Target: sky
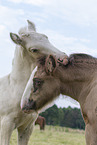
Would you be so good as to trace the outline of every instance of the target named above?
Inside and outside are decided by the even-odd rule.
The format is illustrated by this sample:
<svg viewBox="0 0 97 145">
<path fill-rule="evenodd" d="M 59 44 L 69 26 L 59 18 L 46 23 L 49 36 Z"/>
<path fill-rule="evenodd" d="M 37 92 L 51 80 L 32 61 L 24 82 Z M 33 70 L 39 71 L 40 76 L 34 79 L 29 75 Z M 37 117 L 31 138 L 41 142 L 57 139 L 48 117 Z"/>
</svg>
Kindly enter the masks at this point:
<svg viewBox="0 0 97 145">
<path fill-rule="evenodd" d="M 69 54 L 74 53 L 86 53 L 91 55 L 97 57 L 97 1 L 95 0 L 41 0 L 0 0 L 0 77 L 2 77 L 6 75 L 11 72 L 12 66 L 12 60 L 14 56 L 15 44 L 11 41 L 9 33 L 12 32 L 14 33 L 18 33 L 18 30 L 22 27 L 26 26 L 27 24 L 27 20 L 29 20 L 35 23 L 38 33 L 42 33 L 47 35 L 51 43 L 60 50 L 64 52 L 69 55 Z M 56 103 L 59 107 L 68 107 L 69 105 L 72 107 L 79 107 L 79 104 L 75 101 L 67 97 L 60 96 Z"/>
</svg>

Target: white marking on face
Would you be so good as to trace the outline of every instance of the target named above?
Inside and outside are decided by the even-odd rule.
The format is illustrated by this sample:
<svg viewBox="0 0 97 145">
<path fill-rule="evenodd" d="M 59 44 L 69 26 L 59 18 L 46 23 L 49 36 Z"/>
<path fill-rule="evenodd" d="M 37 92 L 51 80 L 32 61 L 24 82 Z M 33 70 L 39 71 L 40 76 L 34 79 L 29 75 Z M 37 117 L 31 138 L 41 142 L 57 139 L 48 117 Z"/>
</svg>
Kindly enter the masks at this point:
<svg viewBox="0 0 97 145">
<path fill-rule="evenodd" d="M 32 87 L 33 87 L 33 78 L 36 72 L 38 67 L 36 66 L 34 70 L 33 70 L 31 75 L 28 81 L 23 94 L 21 101 L 21 109 L 22 109 L 25 103 L 26 103 L 30 96 Z"/>
</svg>

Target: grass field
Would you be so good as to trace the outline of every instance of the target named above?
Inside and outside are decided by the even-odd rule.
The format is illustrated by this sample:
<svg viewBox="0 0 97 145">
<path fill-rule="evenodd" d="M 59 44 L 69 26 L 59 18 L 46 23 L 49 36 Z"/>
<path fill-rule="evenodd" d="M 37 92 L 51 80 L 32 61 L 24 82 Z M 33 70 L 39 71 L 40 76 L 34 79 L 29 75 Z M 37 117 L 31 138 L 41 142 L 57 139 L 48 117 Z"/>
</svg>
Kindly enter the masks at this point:
<svg viewBox="0 0 97 145">
<path fill-rule="evenodd" d="M 45 131 L 40 131 L 38 124 L 37 126 L 35 126 L 29 142 L 29 145 L 85 145 L 85 140 L 84 131 L 82 130 L 77 130 L 63 127 L 51 126 L 46 126 Z M 17 133 L 15 130 L 12 135 L 10 144 L 13 145 L 17 145 Z"/>
</svg>

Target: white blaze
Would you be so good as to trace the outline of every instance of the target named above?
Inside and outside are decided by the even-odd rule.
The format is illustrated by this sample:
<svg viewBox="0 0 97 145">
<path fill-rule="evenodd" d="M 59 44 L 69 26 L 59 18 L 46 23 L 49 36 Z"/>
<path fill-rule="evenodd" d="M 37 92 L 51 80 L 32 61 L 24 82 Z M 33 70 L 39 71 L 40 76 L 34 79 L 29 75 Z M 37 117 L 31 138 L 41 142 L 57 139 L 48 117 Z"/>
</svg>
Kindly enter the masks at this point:
<svg viewBox="0 0 97 145">
<path fill-rule="evenodd" d="M 26 103 L 29 98 L 31 93 L 31 90 L 33 86 L 33 78 L 35 74 L 35 73 L 37 70 L 37 65 L 34 70 L 33 70 L 29 79 L 25 88 L 21 101 L 21 107 L 22 109 L 25 103 L 25 101 Z"/>
</svg>

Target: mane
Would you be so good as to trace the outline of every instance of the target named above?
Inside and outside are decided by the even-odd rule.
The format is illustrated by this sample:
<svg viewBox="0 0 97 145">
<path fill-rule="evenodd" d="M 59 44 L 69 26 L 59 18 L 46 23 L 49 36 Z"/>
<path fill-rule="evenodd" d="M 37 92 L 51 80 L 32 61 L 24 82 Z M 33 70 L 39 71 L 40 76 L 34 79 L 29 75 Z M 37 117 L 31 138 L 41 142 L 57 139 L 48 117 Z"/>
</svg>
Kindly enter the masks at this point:
<svg viewBox="0 0 97 145">
<path fill-rule="evenodd" d="M 97 68 L 97 58 L 94 57 L 90 55 L 81 53 L 77 53 L 79 54 L 71 54 L 68 59 L 69 63 L 66 65 L 60 64 L 60 66 L 65 67 L 75 66 L 81 68 L 88 68 L 86 69 L 90 68 L 88 69 L 93 68 Z M 37 64 L 40 65 L 44 66 L 45 64 L 45 63 L 47 56 L 43 56 L 39 58 L 38 57 Z"/>
<path fill-rule="evenodd" d="M 86 54 L 78 53 L 80 54 L 72 54 L 69 56 L 69 60 L 70 64 L 87 64 L 87 65 L 91 64 L 97 66 L 97 58 L 94 57 L 90 55 Z"/>
<path fill-rule="evenodd" d="M 96 58 L 90 55 L 81 53 L 77 53 L 79 54 L 72 54 L 71 53 L 70 58 L 73 57 L 75 58 L 73 59 L 96 59 Z"/>
<path fill-rule="evenodd" d="M 18 58 L 19 59 L 23 61 L 24 55 L 24 50 L 21 46 L 21 49 L 20 46 L 16 46 L 15 52 L 14 53 L 14 57 L 12 62 L 12 66 L 14 66 L 14 65 Z"/>
</svg>

